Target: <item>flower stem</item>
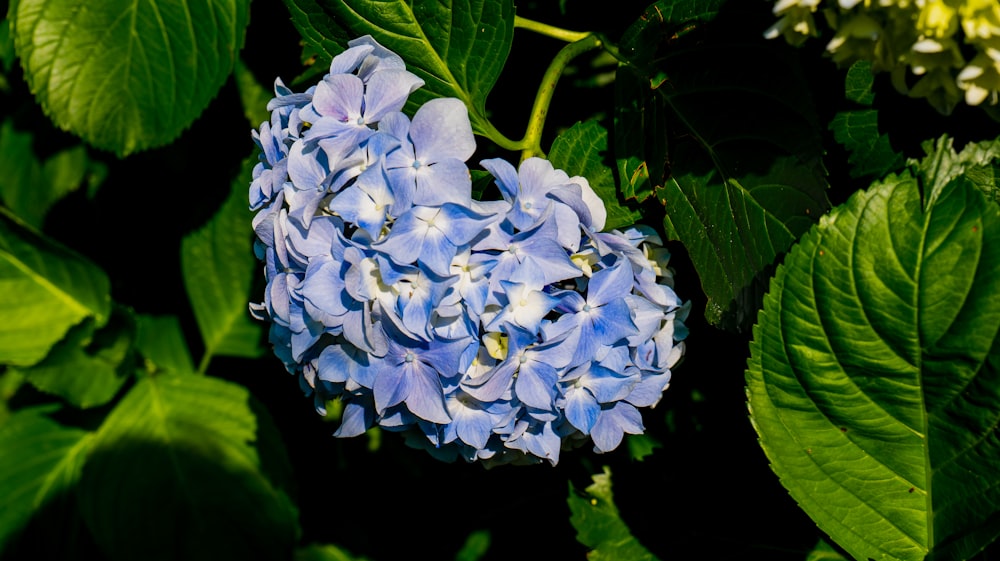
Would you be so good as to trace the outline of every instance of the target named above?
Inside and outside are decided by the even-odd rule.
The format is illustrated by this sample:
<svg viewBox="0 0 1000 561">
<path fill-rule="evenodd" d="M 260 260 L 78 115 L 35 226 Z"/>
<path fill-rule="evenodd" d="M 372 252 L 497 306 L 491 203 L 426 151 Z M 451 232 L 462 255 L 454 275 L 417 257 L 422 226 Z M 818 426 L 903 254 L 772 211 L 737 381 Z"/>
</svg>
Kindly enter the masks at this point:
<svg viewBox="0 0 1000 561">
<path fill-rule="evenodd" d="M 565 46 L 556 54 L 545 73 L 539 86 L 524 137 L 519 143 L 522 150 L 521 160 L 534 156 L 544 157 L 544 152 L 541 147 L 541 137 L 550 104 L 559 78 L 572 59 L 588 51 L 602 47 L 603 42 L 597 35 L 587 33 L 582 38 Z"/>
<path fill-rule="evenodd" d="M 533 31 L 540 34 L 571 43 L 579 41 L 586 38 L 591 33 L 587 32 L 579 32 L 567 30 L 518 16 L 515 16 L 514 24 L 515 28 L 521 28 Z"/>
</svg>

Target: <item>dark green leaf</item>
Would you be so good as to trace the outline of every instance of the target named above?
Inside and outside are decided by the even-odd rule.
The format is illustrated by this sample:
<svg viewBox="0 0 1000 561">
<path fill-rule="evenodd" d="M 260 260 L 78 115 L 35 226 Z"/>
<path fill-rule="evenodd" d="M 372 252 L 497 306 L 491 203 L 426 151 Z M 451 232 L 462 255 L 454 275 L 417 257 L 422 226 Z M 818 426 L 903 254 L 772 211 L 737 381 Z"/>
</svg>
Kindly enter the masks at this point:
<svg viewBox="0 0 1000 561">
<path fill-rule="evenodd" d="M 611 230 L 632 225 L 641 220 L 642 214 L 620 199 L 615 183 L 613 172 L 606 162 L 611 157 L 608 153 L 608 131 L 596 121 L 591 120 L 583 123 L 578 123 L 559 135 L 554 141 L 548 157 L 554 167 L 562 169 L 572 176 L 583 176 L 604 202 L 608 214 L 604 230 Z"/>
<path fill-rule="evenodd" d="M 820 540 L 815 547 L 807 556 L 805 561 L 851 561 L 838 551 L 825 540 Z"/>
<path fill-rule="evenodd" d="M 477 561 L 483 557 L 488 551 L 491 541 L 491 533 L 487 530 L 479 530 L 470 534 L 462 548 L 455 557 L 455 561 Z"/>
<path fill-rule="evenodd" d="M 85 146 L 80 145 L 57 152 L 43 161 L 39 160 L 33 148 L 34 137 L 31 133 L 18 131 L 11 120 L 5 120 L 0 127 L 0 167 L 4 172 L 0 177 L 0 200 L 24 221 L 37 229 L 41 229 L 45 215 L 51 206 L 62 197 L 84 185 L 91 168 L 97 165 L 89 161 Z"/>
<path fill-rule="evenodd" d="M 327 544 L 323 545 L 315 544 L 299 548 L 295 552 L 295 561 L 367 561 L 366 557 L 353 556 L 346 551 L 334 545 Z"/>
<path fill-rule="evenodd" d="M 572 514 L 570 520 L 577 533 L 577 540 L 592 550 L 587 557 L 589 561 L 653 561 L 657 559 L 634 538 L 626 524 L 621 519 L 613 500 L 610 468 L 605 467 L 603 473 L 591 476 L 594 482 L 586 488 L 586 494 L 582 494 L 575 490 L 571 482 L 568 503 Z"/>
<path fill-rule="evenodd" d="M 16 48 L 28 82 L 44 110 L 60 128 L 71 131 L 97 147 L 124 155 L 173 141 L 203 111 L 230 74 L 242 44 L 249 15 L 249 0 L 151 0 L 143 3 L 126 0 L 19 0 L 12 15 Z"/>
<path fill-rule="evenodd" d="M 747 375 L 749 407 L 761 444 L 784 486 L 818 525 L 852 556 L 861 559 L 968 559 L 1000 534 L 1000 446 L 996 437 L 1000 413 L 1000 269 L 1000 211 L 953 165 L 935 167 L 953 178 L 925 203 L 916 178 L 908 172 L 890 177 L 851 197 L 800 240 L 777 271 L 755 329 Z M 954 155 L 936 154 L 928 162 L 954 162 Z M 938 177 L 931 171 L 925 181 L 935 186 Z"/>
<path fill-rule="evenodd" d="M 256 443 L 261 432 L 246 388 L 212 377 L 161 375 L 142 378 L 117 405 L 95 435 L 90 456 L 80 482 L 80 506 L 96 542 L 111 559 L 188 560 L 249 559 L 287 559 L 298 537 L 297 512 L 288 497 L 263 470 Z"/>
<path fill-rule="evenodd" d="M 871 68 L 871 62 L 867 60 L 860 60 L 849 66 L 845 79 L 845 97 L 849 100 L 861 105 L 870 106 L 874 103 L 874 93 L 872 90 L 874 82 L 874 75 Z"/>
<path fill-rule="evenodd" d="M 435 97 L 454 97 L 462 100 L 469 110 L 473 128 L 478 134 L 488 134 L 493 128 L 486 116 L 485 101 L 505 64 L 512 43 L 514 24 L 514 6 L 512 0 L 393 0 L 378 2 L 363 0 L 285 0 L 297 28 L 307 43 L 329 59 L 344 50 L 349 40 L 365 35 L 371 35 L 382 45 L 403 57 L 409 70 L 424 80 L 426 84 L 410 96 L 409 107 L 414 108 Z"/>
<path fill-rule="evenodd" d="M 643 202 L 653 195 L 655 188 L 662 186 L 669 169 L 667 118 L 667 106 L 662 98 L 652 95 L 648 82 L 630 67 L 621 66 L 616 74 L 615 91 L 614 155 L 617 163 L 618 178 L 623 196 L 627 201 Z"/>
<path fill-rule="evenodd" d="M 254 160 L 248 159 L 243 162 L 241 175 L 232 183 L 230 194 L 216 214 L 200 229 L 184 237 L 181 246 L 181 262 L 184 281 L 206 349 L 205 357 L 219 355 L 254 358 L 262 355 L 264 348 L 260 345 L 264 325 L 250 317 L 248 305 L 254 278 L 260 270 L 252 249 L 252 214 L 248 209 L 247 192 Z"/>
<path fill-rule="evenodd" d="M 17 366 L 29 366 L 41 360 L 53 345 L 63 337 L 70 327 L 89 317 L 93 318 L 97 327 L 104 325 L 110 314 L 110 282 L 104 272 L 78 254 L 42 236 L 0 206 L 0 312 L 4 318 L 0 328 L 0 362 Z"/>
<path fill-rule="evenodd" d="M 92 440 L 92 434 L 80 429 L 63 426 L 49 418 L 42 409 L 26 409 L 14 413 L 0 428 L 0 492 L 4 505 L 0 512 L 0 553 L 34 517 L 47 508 L 65 505 L 70 499 Z"/>
<path fill-rule="evenodd" d="M 130 359 L 135 331 L 134 320 L 122 310 L 115 310 L 109 322 L 96 331 L 91 320 L 86 320 L 71 329 L 63 340 L 59 341 L 41 362 L 23 370 L 26 380 L 43 392 L 58 396 L 77 408 L 89 408 L 103 405 L 112 400 L 131 374 L 134 366 Z"/>
<path fill-rule="evenodd" d="M 659 1 L 626 33 L 621 52 L 631 57 L 618 74 L 634 93 L 647 97 L 637 102 L 644 124 L 619 116 L 626 130 L 669 134 L 668 139 L 653 140 L 652 151 L 635 143 L 623 146 L 616 131 L 616 159 L 629 161 L 632 171 L 644 167 L 655 193 L 665 207 L 664 228 L 669 239 L 679 240 L 688 250 L 707 296 L 706 319 L 725 328 L 745 328 L 753 319 L 775 260 L 828 208 L 822 140 L 810 93 L 796 58 L 762 38 L 759 30 L 748 24 L 760 13 L 744 4 L 685 1 Z M 626 195 L 630 178 L 627 171 L 620 174 Z M 638 197 L 647 188 L 635 186 Z M 661 146 L 670 146 L 664 155 Z"/>
<path fill-rule="evenodd" d="M 842 145 L 850 153 L 848 160 L 851 165 L 850 176 L 854 178 L 867 177 L 878 178 L 899 169 L 905 161 L 902 155 L 892 149 L 888 136 L 880 133 L 878 123 L 878 111 L 871 109 L 856 109 L 854 110 L 838 112 L 830 123 L 836 141 Z M 869 61 L 859 61 L 849 68 L 845 82 L 845 94 L 847 98 L 862 105 L 870 106 L 875 98 L 872 89 L 874 79 Z"/>
</svg>

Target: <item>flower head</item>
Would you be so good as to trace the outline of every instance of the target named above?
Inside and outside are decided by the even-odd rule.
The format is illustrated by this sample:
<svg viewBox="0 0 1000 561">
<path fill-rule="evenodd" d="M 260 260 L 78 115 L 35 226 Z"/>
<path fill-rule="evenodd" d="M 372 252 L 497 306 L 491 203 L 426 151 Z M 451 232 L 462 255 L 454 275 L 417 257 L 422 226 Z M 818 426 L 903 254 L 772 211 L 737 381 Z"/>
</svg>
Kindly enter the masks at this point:
<svg viewBox="0 0 1000 561">
<path fill-rule="evenodd" d="M 573 177 L 539 157 L 526 160 L 518 168 L 499 158 L 481 162 L 493 176 L 503 200 L 474 201 L 467 161 L 476 150 L 466 106 L 457 99 L 434 99 L 418 108 L 412 118 L 401 112 L 409 94 L 423 82 L 405 68 L 403 60 L 367 36 L 349 43 L 319 83 L 300 95 L 276 83 L 271 119 L 252 134 L 261 154 L 249 190 L 258 257 L 263 260 L 267 285 L 262 302 L 250 305 L 255 317 L 271 322 L 270 340 L 277 355 L 323 412 L 328 401 L 338 399 L 344 404 L 336 437 L 354 437 L 375 426 L 404 433 L 411 444 L 422 445 L 438 457 L 491 463 L 557 461 L 561 449 L 589 440 L 600 453 L 614 449 L 625 435 L 643 430 L 638 408 L 655 406 L 683 352 L 683 306 L 672 290 L 666 252 L 653 232 L 638 228 L 603 233 L 607 210 L 584 177 Z"/>
</svg>

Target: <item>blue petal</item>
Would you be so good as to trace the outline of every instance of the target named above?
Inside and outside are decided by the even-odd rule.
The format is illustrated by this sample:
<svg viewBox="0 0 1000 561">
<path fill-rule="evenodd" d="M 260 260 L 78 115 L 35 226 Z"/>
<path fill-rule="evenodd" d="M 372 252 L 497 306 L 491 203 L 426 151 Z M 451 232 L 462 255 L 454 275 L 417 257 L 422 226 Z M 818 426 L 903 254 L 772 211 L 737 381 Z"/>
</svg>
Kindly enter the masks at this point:
<svg viewBox="0 0 1000 561">
<path fill-rule="evenodd" d="M 597 419 L 600 411 L 600 406 L 588 390 L 581 388 L 575 388 L 567 392 L 566 399 L 565 412 L 567 420 L 582 433 L 589 434 Z"/>
<path fill-rule="evenodd" d="M 425 364 L 416 364 L 412 370 L 412 378 L 408 395 L 405 400 L 407 406 L 416 416 L 431 422 L 443 424 L 451 422 L 451 418 L 445 405 L 442 387 L 438 374 L 434 369 Z"/>
<path fill-rule="evenodd" d="M 377 373 L 372 387 L 376 410 L 380 415 L 388 408 L 403 402 L 410 392 L 412 381 L 414 377 L 412 363 L 401 364 L 395 361 L 387 361 L 382 364 Z"/>
</svg>

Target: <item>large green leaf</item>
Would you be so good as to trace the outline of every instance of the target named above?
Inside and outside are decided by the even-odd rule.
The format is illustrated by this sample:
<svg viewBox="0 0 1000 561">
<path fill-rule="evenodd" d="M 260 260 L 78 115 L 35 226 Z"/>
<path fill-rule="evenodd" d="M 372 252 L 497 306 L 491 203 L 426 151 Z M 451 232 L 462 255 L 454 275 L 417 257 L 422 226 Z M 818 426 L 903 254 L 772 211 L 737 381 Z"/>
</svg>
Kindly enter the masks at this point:
<svg viewBox="0 0 1000 561">
<path fill-rule="evenodd" d="M 936 153 L 922 165 L 923 185 L 911 171 L 890 176 L 836 208 L 798 242 L 776 273 L 754 332 L 747 374 L 749 409 L 762 446 L 781 481 L 801 507 L 847 552 L 859 559 L 966 560 L 1000 534 L 1000 438 L 1000 297 L 1000 208 L 988 201 L 966 175 L 956 174 L 930 198 L 936 178 L 929 163 L 956 160 Z"/>
<path fill-rule="evenodd" d="M 754 4 L 667 0 L 655 3 L 622 39 L 621 51 L 629 60 L 619 68 L 618 99 L 635 99 L 630 110 L 617 115 L 615 152 L 624 193 L 641 200 L 652 190 L 665 207 L 664 229 L 669 239 L 678 240 L 687 248 L 707 297 L 706 316 L 711 323 L 728 328 L 746 328 L 754 318 L 774 262 L 828 207 L 821 131 L 798 60 L 789 51 L 767 42 L 753 24 L 762 12 Z M 647 139 L 617 133 L 619 126 L 624 131 L 644 131 L 668 137 Z"/>
<path fill-rule="evenodd" d="M 122 155 L 171 142 L 203 111 L 230 74 L 242 44 L 249 15 L 249 0 L 146 0 L 142 1 L 120 0 L 19 0 L 12 15 L 16 47 L 29 85 L 46 112 L 59 127 L 77 134 L 93 145 Z"/>
<path fill-rule="evenodd" d="M 80 507 L 97 543 L 111 559 L 213 560 L 222 559 L 289 559 L 298 536 L 297 511 L 285 493 L 262 469 L 263 461 L 255 443 L 261 434 L 260 418 L 253 414 L 249 392 L 243 387 L 212 377 L 166 375 L 143 377 L 117 405 L 94 436 L 92 449 L 80 482 Z"/>
<path fill-rule="evenodd" d="M 0 322 L 0 364 L 29 366 L 41 360 L 53 345 L 63 337 L 70 327 L 89 317 L 93 317 L 97 327 L 104 325 L 110 314 L 110 282 L 104 272 L 81 256 L 59 244 L 42 236 L 0 206 L 0 311 L 5 321 Z"/>
<path fill-rule="evenodd" d="M 65 338 L 57 343 L 42 361 L 23 370 L 26 380 L 41 391 L 58 396 L 77 407 L 86 408 L 104 405 L 113 399 L 132 373 L 132 345 L 135 333 L 134 319 L 124 310 L 116 309 L 110 321 L 99 330 L 95 330 L 92 321 L 87 320 L 70 329 Z"/>
<path fill-rule="evenodd" d="M 63 426 L 49 418 L 42 409 L 26 409 L 14 413 L 0 428 L 0 492 L 4 504 L 0 511 L 0 553 L 28 525 L 32 518 L 47 509 L 65 507 L 72 498 L 72 493 L 80 476 L 81 469 L 91 442 L 91 433 L 80 429 Z"/>
<path fill-rule="evenodd" d="M 588 561 L 657 561 L 656 557 L 651 553 L 636 539 L 620 516 L 613 499 L 610 468 L 605 467 L 603 473 L 592 475 L 593 483 L 587 487 L 585 494 L 577 492 L 571 482 L 568 503 L 571 513 L 570 521 L 577 532 L 577 541 L 591 549 L 587 556 Z"/>
<path fill-rule="evenodd" d="M 181 246 L 181 261 L 183 278 L 205 346 L 205 358 L 218 355 L 254 358 L 263 355 L 261 343 L 263 325 L 250 316 L 248 305 L 253 280 L 258 271 L 252 248 L 252 213 L 248 210 L 247 187 L 250 183 L 253 163 L 247 159 L 241 167 L 242 172 L 232 184 L 230 194 L 216 214 L 200 229 L 184 237 Z M 207 365 L 203 357 L 201 371 Z"/>
<path fill-rule="evenodd" d="M 434 97 L 454 97 L 462 100 L 468 108 L 474 131 L 487 135 L 492 129 L 485 108 L 485 101 L 505 64 L 512 43 L 514 24 L 513 0 L 393 0 L 374 2 L 363 0 L 285 0 L 294 23 L 306 42 L 329 59 L 343 50 L 349 40 L 369 34 L 387 48 L 402 56 L 409 70 L 424 80 L 426 84 L 410 96 L 409 102 L 411 109 Z"/>
<path fill-rule="evenodd" d="M 615 184 L 612 168 L 603 160 L 608 156 L 608 131 L 595 120 L 585 122 L 576 124 L 559 135 L 553 143 L 548 157 L 554 166 L 565 171 L 569 174 L 583 176 L 604 202 L 608 213 L 605 229 L 610 230 L 634 224 L 642 218 L 642 214 L 621 198 Z"/>
</svg>

